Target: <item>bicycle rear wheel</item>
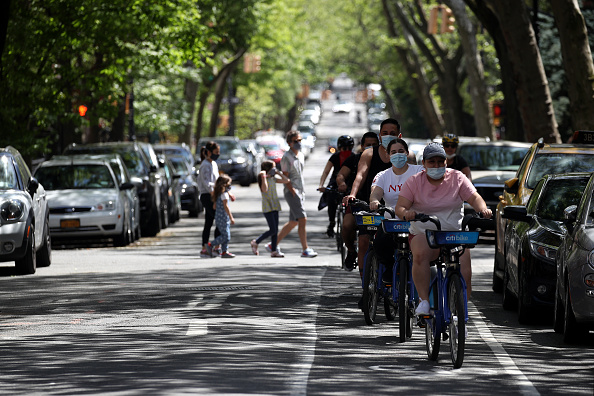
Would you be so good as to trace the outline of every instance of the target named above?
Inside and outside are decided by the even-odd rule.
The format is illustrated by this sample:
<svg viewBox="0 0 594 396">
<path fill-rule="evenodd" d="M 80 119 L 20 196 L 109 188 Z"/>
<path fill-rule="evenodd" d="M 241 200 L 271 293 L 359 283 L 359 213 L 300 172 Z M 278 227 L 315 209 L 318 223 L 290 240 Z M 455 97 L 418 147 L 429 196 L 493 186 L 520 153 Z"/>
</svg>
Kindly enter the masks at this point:
<svg viewBox="0 0 594 396">
<path fill-rule="evenodd" d="M 398 304 L 399 326 L 399 340 L 401 343 L 406 341 L 406 338 L 411 336 L 412 330 L 412 320 L 413 318 L 409 309 L 410 289 L 410 285 L 408 281 L 408 276 L 409 264 L 408 259 L 402 257 L 399 261 L 398 266 Z"/>
<path fill-rule="evenodd" d="M 449 276 L 448 291 L 448 296 L 447 300 L 450 312 L 451 312 L 449 328 L 449 337 L 451 357 L 454 368 L 458 368 L 462 366 L 464 357 L 465 343 L 465 317 L 466 317 L 464 296 L 460 274 L 454 273 Z"/>
<path fill-rule="evenodd" d="M 374 324 L 376 316 L 379 296 L 378 285 L 378 275 L 379 263 L 374 251 L 370 249 L 367 255 L 368 261 L 365 266 L 363 296 L 363 311 L 366 323 L 370 325 Z"/>
</svg>

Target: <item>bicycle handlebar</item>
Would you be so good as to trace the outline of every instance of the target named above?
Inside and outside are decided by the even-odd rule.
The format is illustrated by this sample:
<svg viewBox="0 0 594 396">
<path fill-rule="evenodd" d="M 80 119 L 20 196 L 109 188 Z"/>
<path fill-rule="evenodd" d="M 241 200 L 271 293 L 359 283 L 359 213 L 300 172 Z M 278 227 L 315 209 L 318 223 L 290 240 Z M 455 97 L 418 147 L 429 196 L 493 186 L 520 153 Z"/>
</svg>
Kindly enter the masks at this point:
<svg viewBox="0 0 594 396">
<path fill-rule="evenodd" d="M 490 224 L 494 219 L 485 219 L 481 213 L 475 213 L 473 214 L 469 214 L 464 216 L 462 223 L 462 230 L 465 230 L 467 226 L 475 226 L 478 228 L 482 228 L 481 225 Z M 441 230 L 441 225 L 440 221 L 436 216 L 432 215 L 428 215 L 421 213 L 417 213 L 414 219 L 408 221 L 418 221 L 425 222 L 429 221 L 436 225 L 437 230 Z"/>
<path fill-rule="evenodd" d="M 368 203 L 362 200 L 357 199 L 353 199 L 348 202 L 348 203 L 351 207 L 357 207 L 355 206 L 361 207 L 365 210 L 370 211 L 370 208 Z M 396 217 L 395 215 L 395 211 L 391 208 L 383 205 L 379 205 L 378 209 L 376 210 L 375 211 L 383 215 L 387 212 L 394 218 Z"/>
</svg>

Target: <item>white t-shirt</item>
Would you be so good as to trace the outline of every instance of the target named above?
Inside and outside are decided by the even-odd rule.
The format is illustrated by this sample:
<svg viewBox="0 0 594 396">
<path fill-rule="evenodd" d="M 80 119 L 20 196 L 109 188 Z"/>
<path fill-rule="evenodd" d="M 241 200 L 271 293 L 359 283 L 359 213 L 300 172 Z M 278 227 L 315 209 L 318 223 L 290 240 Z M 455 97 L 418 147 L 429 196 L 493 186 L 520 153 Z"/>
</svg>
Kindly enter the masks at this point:
<svg viewBox="0 0 594 396">
<path fill-rule="evenodd" d="M 383 197 L 386 207 L 395 208 L 402 187 L 409 177 L 424 170 L 423 165 L 411 165 L 409 164 L 406 172 L 401 175 L 396 175 L 391 167 L 377 174 L 372 183 L 372 188 L 375 186 L 380 187 L 384 192 Z M 388 218 L 390 214 L 386 214 Z"/>
</svg>

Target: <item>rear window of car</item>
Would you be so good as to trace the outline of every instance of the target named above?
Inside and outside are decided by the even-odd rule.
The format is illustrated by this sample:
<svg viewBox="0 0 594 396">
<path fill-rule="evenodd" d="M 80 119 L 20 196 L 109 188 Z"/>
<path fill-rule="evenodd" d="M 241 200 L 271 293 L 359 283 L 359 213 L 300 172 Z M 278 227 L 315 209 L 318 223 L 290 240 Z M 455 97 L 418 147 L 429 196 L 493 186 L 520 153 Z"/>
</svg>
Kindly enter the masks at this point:
<svg viewBox="0 0 594 396">
<path fill-rule="evenodd" d="M 551 174 L 578 172 L 590 172 L 594 171 L 594 149 L 591 154 L 570 154 L 566 153 L 548 154 L 541 154 L 536 156 L 529 171 L 526 181 L 526 187 L 532 189 L 535 187 L 538 182 L 544 175 Z"/>
<path fill-rule="evenodd" d="M 111 173 L 108 167 L 104 165 L 58 165 L 54 166 L 48 166 L 39 168 L 36 173 L 36 177 L 46 190 L 83 189 L 110 189 L 115 188 L 115 183 Z"/>
<path fill-rule="evenodd" d="M 578 205 L 588 182 L 589 178 L 585 177 L 583 178 L 573 177 L 566 179 L 556 179 L 550 180 L 547 184 L 546 189 L 540 198 L 537 210 L 537 214 L 540 218 L 558 221 L 562 221 L 564 217 L 564 209 L 572 205 Z"/>
<path fill-rule="evenodd" d="M 530 147 L 516 147 L 492 145 L 480 145 L 464 144 L 459 147 L 458 152 L 468 163 L 471 170 L 512 171 L 517 170 L 529 148 Z"/>
</svg>

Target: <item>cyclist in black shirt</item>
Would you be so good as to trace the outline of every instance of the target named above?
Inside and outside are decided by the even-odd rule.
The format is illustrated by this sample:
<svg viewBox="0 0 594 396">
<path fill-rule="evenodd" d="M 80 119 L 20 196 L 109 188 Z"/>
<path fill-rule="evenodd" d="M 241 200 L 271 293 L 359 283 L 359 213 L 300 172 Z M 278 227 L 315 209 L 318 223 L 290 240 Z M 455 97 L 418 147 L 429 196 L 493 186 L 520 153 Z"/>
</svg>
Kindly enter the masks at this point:
<svg viewBox="0 0 594 396">
<path fill-rule="evenodd" d="M 464 158 L 456 153 L 457 148 L 459 143 L 459 139 L 457 135 L 450 133 L 444 135 L 442 139 L 442 144 L 446 153 L 446 167 L 461 171 L 463 173 L 472 181 L 471 171 L 467 162 Z"/>
</svg>

